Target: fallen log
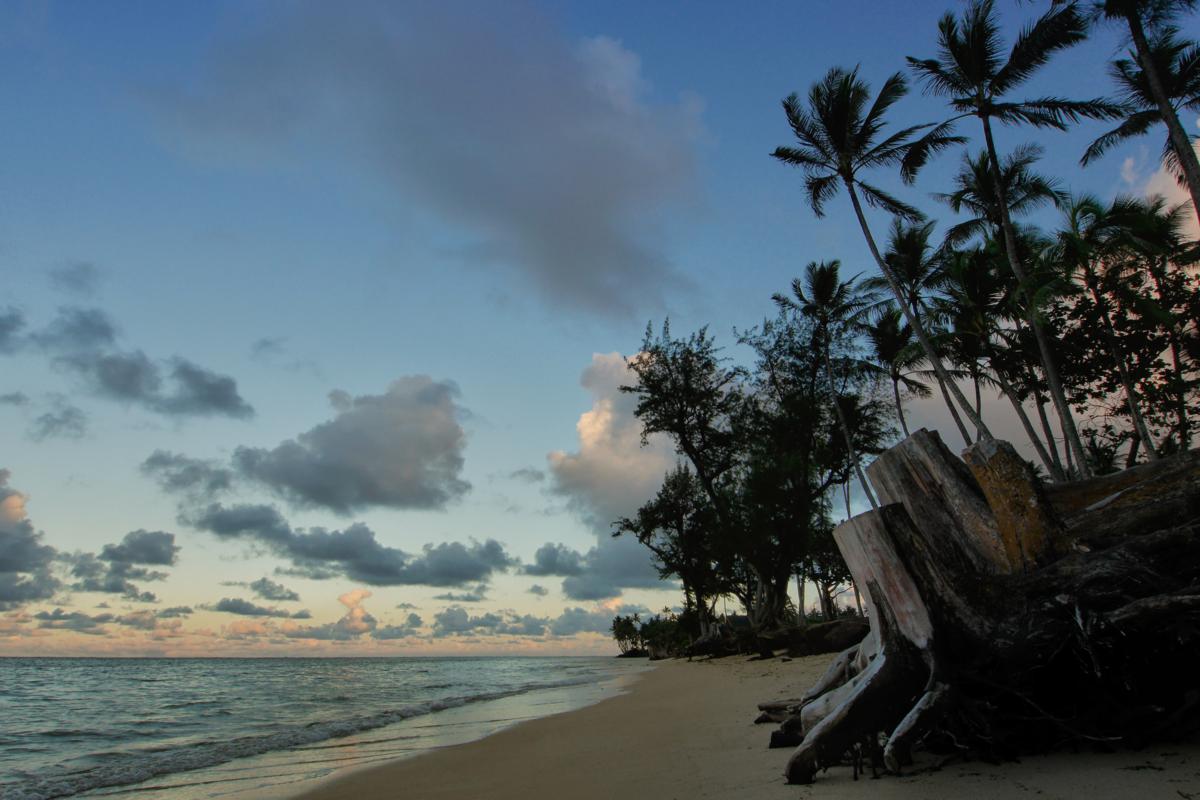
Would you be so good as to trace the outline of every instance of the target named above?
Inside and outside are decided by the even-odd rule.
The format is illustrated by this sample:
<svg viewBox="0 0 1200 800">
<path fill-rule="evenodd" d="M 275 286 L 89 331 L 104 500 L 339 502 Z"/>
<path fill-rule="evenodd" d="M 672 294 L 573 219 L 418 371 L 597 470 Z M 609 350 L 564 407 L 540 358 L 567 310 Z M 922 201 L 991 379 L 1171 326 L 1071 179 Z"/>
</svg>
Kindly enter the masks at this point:
<svg viewBox="0 0 1200 800">
<path fill-rule="evenodd" d="M 921 430 L 879 457 L 866 471 L 884 505 L 840 524 L 833 535 L 857 586 L 864 587 L 871 631 L 860 644 L 843 650 L 797 707 L 774 708 L 775 715 L 789 714 L 771 741 L 797 745 L 785 771 L 789 782 L 803 783 L 854 753 L 883 746 L 883 764 L 894 773 L 909 764 L 915 747 L 1006 757 L 1075 742 L 1136 743 L 1200 727 L 1200 691 L 1194 675 L 1200 660 L 1200 454 L 1187 453 L 1120 473 L 1066 486 L 1043 486 L 1026 463 L 1004 442 L 980 443 L 957 459 L 934 433 Z"/>
</svg>

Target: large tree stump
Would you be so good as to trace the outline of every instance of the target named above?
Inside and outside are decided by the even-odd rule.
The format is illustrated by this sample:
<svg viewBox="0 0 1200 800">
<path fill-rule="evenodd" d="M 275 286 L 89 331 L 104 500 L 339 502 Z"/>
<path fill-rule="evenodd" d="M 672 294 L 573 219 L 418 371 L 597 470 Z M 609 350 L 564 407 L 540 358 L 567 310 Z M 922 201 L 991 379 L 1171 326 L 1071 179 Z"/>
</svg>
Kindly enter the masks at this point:
<svg viewBox="0 0 1200 800">
<path fill-rule="evenodd" d="M 789 737 L 802 738 L 786 769 L 790 782 L 810 782 L 817 772 L 841 761 L 855 744 L 884 741 L 884 763 L 894 772 L 910 762 L 910 750 L 920 744 L 979 750 L 1002 756 L 1084 740 L 1135 743 L 1200 724 L 1200 688 L 1194 676 L 1200 661 L 1200 460 L 1194 452 L 1072 486 L 1043 487 L 1023 460 L 1006 443 L 990 442 L 968 450 L 965 463 L 949 452 L 936 434 L 921 430 L 881 456 L 866 470 L 885 506 L 840 524 L 833 535 L 857 585 L 863 587 L 872 630 L 862 643 L 841 653 L 818 683 L 792 708 L 783 728 Z"/>
</svg>

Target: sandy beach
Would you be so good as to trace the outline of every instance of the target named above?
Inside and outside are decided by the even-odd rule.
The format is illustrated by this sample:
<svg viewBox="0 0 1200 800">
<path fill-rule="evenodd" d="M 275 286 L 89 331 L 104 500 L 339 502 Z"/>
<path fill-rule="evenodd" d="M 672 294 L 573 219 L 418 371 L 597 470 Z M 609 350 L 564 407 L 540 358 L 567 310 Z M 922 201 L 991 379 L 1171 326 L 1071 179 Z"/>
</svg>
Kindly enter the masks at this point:
<svg viewBox="0 0 1200 800">
<path fill-rule="evenodd" d="M 415 758 L 365 769 L 333 780 L 300 796 L 306 800 L 466 800 L 483 797 L 492 800 L 647 798 L 658 800 L 701 798 L 897 798 L 901 799 L 1080 798 L 1091 800 L 1173 798 L 1200 800 L 1200 743 L 1157 745 L 1138 752 L 1059 754 L 1000 765 L 964 763 L 902 777 L 852 780 L 849 768 L 832 768 L 809 787 L 786 786 L 781 776 L 790 751 L 766 749 L 770 726 L 754 726 L 755 705 L 764 700 L 798 696 L 815 680 L 829 660 L 828 655 L 787 661 L 751 661 L 733 657 L 709 662 L 663 662 L 635 680 L 628 692 L 580 710 L 526 722 L 476 742 L 444 748 Z"/>
</svg>

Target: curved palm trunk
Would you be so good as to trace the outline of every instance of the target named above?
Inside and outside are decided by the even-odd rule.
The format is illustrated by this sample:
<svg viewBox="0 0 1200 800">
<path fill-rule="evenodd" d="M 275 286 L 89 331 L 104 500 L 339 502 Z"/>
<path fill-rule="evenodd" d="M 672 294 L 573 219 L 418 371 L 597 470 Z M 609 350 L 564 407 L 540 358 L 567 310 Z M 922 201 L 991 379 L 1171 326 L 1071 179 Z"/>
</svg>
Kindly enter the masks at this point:
<svg viewBox="0 0 1200 800">
<path fill-rule="evenodd" d="M 847 449 L 847 456 L 852 464 L 859 482 L 867 497 L 873 510 L 877 510 L 879 506 L 862 470 L 857 453 L 854 447 L 849 426 L 838 400 L 838 395 L 833 376 L 832 366 L 827 337 L 824 343 L 823 352 L 829 387 L 833 404 L 844 438 Z"/>
<path fill-rule="evenodd" d="M 913 330 L 926 356 L 939 379 L 950 392 L 963 411 L 980 432 L 982 438 L 989 440 L 993 438 L 981 419 L 974 412 L 969 403 L 958 387 L 952 380 L 941 361 L 921 321 L 913 313 L 906 302 L 904 293 L 880 253 L 868 225 L 853 182 L 844 179 L 857 218 L 872 255 L 895 297 L 907 322 Z"/>
<path fill-rule="evenodd" d="M 899 389 L 899 378 L 894 372 L 891 376 L 892 380 L 894 400 L 900 424 L 906 439 L 910 434 L 907 426 Z"/>
<path fill-rule="evenodd" d="M 1046 445 L 1057 470 L 1064 475 L 1064 481 L 1069 475 L 1069 470 L 1065 468 L 1057 446 L 1057 441 L 1045 408 L 1046 402 L 1044 398 L 1037 389 L 1037 377 L 1032 368 L 1027 366 L 1030 374 L 1030 380 L 1031 394 L 1045 438 Z"/>
<path fill-rule="evenodd" d="M 1071 409 L 1065 395 L 1050 342 L 1036 312 L 1027 274 L 1019 259 L 1015 230 L 1009 212 L 1005 187 L 988 116 L 981 116 L 990 166 L 992 171 L 1007 258 L 1022 291 L 1025 296 L 1028 319 L 1037 342 L 1045 376 L 1055 407 L 1063 426 L 1068 448 L 1074 451 L 1079 467 L 1080 477 L 1086 478 L 1091 476 L 1084 450 Z"/>
<path fill-rule="evenodd" d="M 940 375 L 935 370 L 934 377 L 944 402 L 964 442 L 964 446 L 970 446 L 971 438 L 965 425 L 962 420 L 957 408 Z M 914 318 L 921 319 L 919 298 L 914 298 L 910 309 Z"/>
<path fill-rule="evenodd" d="M 973 364 L 971 370 L 971 375 L 973 383 L 976 415 L 982 420 L 982 408 L 981 389 L 977 364 Z M 979 436 L 977 428 L 977 438 Z"/>
<path fill-rule="evenodd" d="M 1200 163 L 1189 137 L 1170 101 L 1151 57 L 1151 52 L 1141 20 L 1136 11 L 1132 9 L 1125 14 L 1139 62 L 1168 131 L 1170 143 L 1178 159 L 1192 200 L 1194 212 L 1200 220 Z"/>
</svg>

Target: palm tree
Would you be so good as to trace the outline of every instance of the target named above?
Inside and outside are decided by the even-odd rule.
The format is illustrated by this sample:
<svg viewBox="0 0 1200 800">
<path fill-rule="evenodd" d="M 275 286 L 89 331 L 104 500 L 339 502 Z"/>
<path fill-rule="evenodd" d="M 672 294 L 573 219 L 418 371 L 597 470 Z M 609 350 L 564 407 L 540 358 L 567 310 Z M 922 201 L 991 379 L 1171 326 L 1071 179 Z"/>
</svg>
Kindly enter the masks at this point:
<svg viewBox="0 0 1200 800">
<path fill-rule="evenodd" d="M 832 343 L 853 335 L 861 329 L 865 317 L 878 302 L 874 294 L 857 284 L 857 276 L 844 281 L 840 280 L 840 261 L 834 260 L 826 262 L 811 262 L 806 266 L 803 282 L 799 278 L 792 280 L 792 298 L 777 293 L 772 298 L 782 310 L 797 312 L 814 321 L 816 328 L 814 334 L 824 360 L 831 399 L 844 437 L 848 458 L 873 509 L 878 509 L 878 504 L 863 473 L 853 441 L 853 435 L 835 382 L 831 351 Z"/>
<path fill-rule="evenodd" d="M 923 323 L 927 322 L 927 300 L 936 295 L 944 279 L 940 266 L 940 253 L 930 245 L 935 223 L 907 223 L 896 217 L 891 226 L 888 243 L 883 256 L 896 281 L 900 286 L 913 316 Z M 944 401 L 966 445 L 970 446 L 971 438 L 945 385 L 935 371 L 934 376 Z M 887 289 L 887 280 L 881 277 L 872 277 L 864 281 L 863 285 L 873 290 Z M 933 330 L 933 339 L 939 338 L 937 332 Z"/>
<path fill-rule="evenodd" d="M 1122 23 L 1128 27 L 1134 50 L 1132 54 L 1138 68 L 1116 61 L 1114 74 L 1134 111 L 1123 125 L 1107 136 L 1129 128 L 1114 141 L 1143 133 L 1150 125 L 1160 121 L 1168 128 L 1168 147 L 1175 157 L 1167 162 L 1177 165 L 1192 198 L 1195 213 L 1200 217 L 1200 163 L 1189 136 L 1178 116 L 1179 107 L 1196 110 L 1197 53 L 1194 45 L 1178 51 L 1171 24 L 1179 15 L 1196 8 L 1197 0 L 1101 0 L 1097 10 L 1105 18 Z M 1156 109 L 1156 116 L 1147 115 Z"/>
<path fill-rule="evenodd" d="M 912 69 L 923 79 L 929 92 L 948 97 L 957 115 L 939 126 L 945 136 L 953 122 L 970 115 L 980 119 L 992 173 L 1006 254 L 1023 293 L 1029 291 L 1027 273 L 1018 256 L 1016 231 L 1011 219 L 1009 201 L 992 129 L 992 120 L 1005 124 L 1028 124 L 1065 130 L 1068 123 L 1084 118 L 1101 119 L 1116 118 L 1122 109 L 1101 99 L 1078 101 L 1049 97 L 1010 102 L 1001 99 L 1035 74 L 1055 54 L 1085 39 L 1087 25 L 1072 3 L 1049 11 L 1021 32 L 1005 59 L 997 20 L 991 0 L 973 0 L 964 12 L 961 22 L 948 12 L 939 22 L 939 56 L 934 59 L 907 58 Z M 1083 477 L 1088 476 L 1083 446 L 1062 386 L 1051 345 L 1033 302 L 1028 302 L 1029 316 L 1055 407 L 1067 431 L 1068 445 L 1075 451 Z M 924 143 L 914 149 L 903 175 L 911 181 L 926 159 Z"/>
<path fill-rule="evenodd" d="M 924 359 L 916 343 L 910 326 L 904 323 L 900 310 L 890 303 L 877 311 L 871 321 L 863 330 L 870 344 L 874 360 L 886 373 L 891 383 L 898 418 L 905 437 L 909 436 L 900 390 L 901 385 L 910 393 L 923 397 L 929 396 L 930 390 L 927 385 L 909 376 Z"/>
<path fill-rule="evenodd" d="M 1002 221 L 988 152 L 984 150 L 974 156 L 964 153 L 959 171 L 955 176 L 953 191 L 932 195 L 946 204 L 956 213 L 967 212 L 971 217 L 949 228 L 945 237 L 948 244 L 957 246 L 974 237 L 1002 239 Z M 1001 160 L 1000 174 L 1005 188 L 1010 217 L 1023 215 L 1049 203 L 1060 206 L 1069 198 L 1057 180 L 1034 172 L 1033 167 L 1042 154 L 1042 149 L 1036 145 L 1022 145 Z"/>
<path fill-rule="evenodd" d="M 860 190 L 868 203 L 907 221 L 921 220 L 921 212 L 860 178 L 860 172 L 871 168 L 901 164 L 912 148 L 914 136 L 929 125 L 905 128 L 879 141 L 888 109 L 907 93 L 907 83 L 900 73 L 890 76 L 871 105 L 868 85 L 858 78 L 857 68 L 849 71 L 836 67 L 810 89 L 806 109 L 796 93 L 783 100 L 784 112 L 800 146 L 776 148 L 772 156 L 804 170 L 809 203 L 817 217 L 824 216 L 824 204 L 845 187 L 869 250 L 940 381 L 947 387 L 970 420 L 991 437 L 945 368 L 925 328 L 906 301 L 905 294 L 881 254 L 868 225 L 859 195 Z M 923 160 L 946 147 L 961 142 L 961 138 L 930 130 L 921 138 Z"/>
</svg>

